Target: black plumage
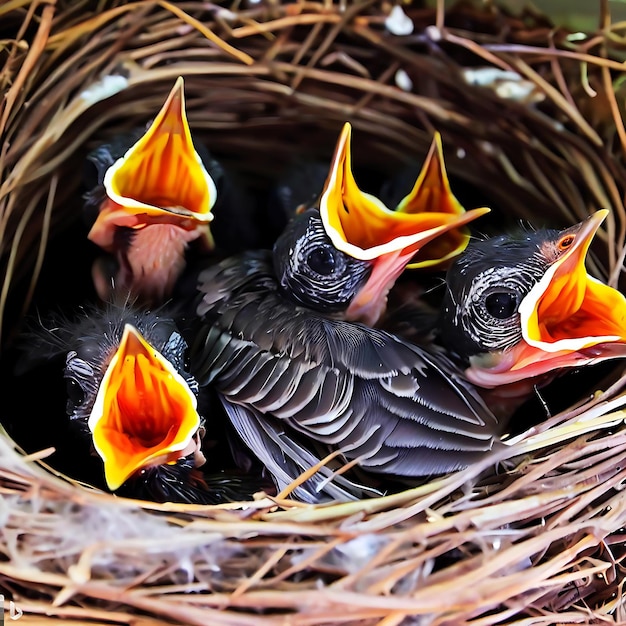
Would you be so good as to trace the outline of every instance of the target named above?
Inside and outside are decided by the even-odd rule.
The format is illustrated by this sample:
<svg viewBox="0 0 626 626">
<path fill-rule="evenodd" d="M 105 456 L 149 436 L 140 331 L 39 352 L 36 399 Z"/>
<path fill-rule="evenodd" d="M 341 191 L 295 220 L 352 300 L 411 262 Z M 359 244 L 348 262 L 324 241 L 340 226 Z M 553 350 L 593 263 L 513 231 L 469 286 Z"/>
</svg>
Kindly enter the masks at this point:
<svg viewBox="0 0 626 626">
<path fill-rule="evenodd" d="M 65 354 L 66 412 L 72 429 L 82 435 L 76 441 L 89 448 L 95 457 L 94 434 L 90 419 L 105 373 L 118 350 L 126 329 L 131 326 L 139 331 L 148 345 L 168 360 L 192 393 L 199 401 L 199 410 L 209 412 L 208 424 L 201 416 L 191 444 L 177 456 L 159 459 L 139 467 L 118 487 L 112 490 L 118 495 L 161 502 L 167 501 L 200 504 L 214 504 L 226 501 L 250 499 L 258 490 L 272 491 L 273 485 L 257 470 L 256 474 L 247 474 L 232 465 L 222 469 L 214 462 L 204 463 L 213 454 L 223 459 L 224 427 L 220 422 L 225 420 L 221 411 L 216 415 L 205 390 L 201 394 L 197 382 L 188 369 L 186 341 L 180 333 L 171 311 L 164 309 L 148 311 L 138 309 L 126 304 L 111 304 L 103 308 L 87 308 L 80 318 L 72 320 L 60 316 L 33 330 L 24 339 L 24 348 L 27 352 L 21 370 L 34 369 L 36 362 L 50 359 Z M 145 389 L 139 381 L 136 393 L 139 399 L 140 411 L 137 415 L 138 426 L 132 426 L 130 436 L 149 439 L 154 433 L 145 432 L 143 410 L 151 411 L 152 399 L 145 396 Z M 158 394 L 167 394 L 168 390 L 159 386 Z M 127 380 L 132 392 L 133 379 Z M 215 436 L 223 438 L 218 445 Z M 210 432 L 205 436 L 207 425 Z M 76 477 L 81 478 L 79 469 Z M 170 428 L 166 422 L 165 431 Z"/>
<path fill-rule="evenodd" d="M 432 354 L 383 331 L 360 324 L 333 319 L 295 302 L 288 291 L 281 288 L 282 277 L 275 274 L 271 252 L 251 252 L 225 261 L 202 272 L 200 279 L 201 303 L 197 310 L 199 321 L 191 348 L 191 367 L 200 385 L 212 384 L 219 390 L 233 422 L 257 429 L 254 436 L 248 438 L 273 474 L 283 469 L 283 458 L 287 456 L 298 465 L 306 466 L 279 444 L 274 451 L 265 447 L 267 417 L 275 428 L 282 420 L 285 430 L 303 435 L 341 453 L 345 463 L 354 460 L 360 468 L 378 475 L 421 477 L 465 467 L 492 449 L 500 429 L 495 419 L 476 393 L 458 377 L 453 364 L 441 354 Z M 320 497 L 317 489 L 327 490 L 319 483 L 309 489 L 310 498 Z"/>
<path fill-rule="evenodd" d="M 626 352 L 626 298 L 617 290 L 590 276 L 584 267 L 587 253 L 595 234 L 609 212 L 604 210 L 565 230 L 545 229 L 508 234 L 471 242 L 448 271 L 446 289 L 439 321 L 439 339 L 460 362 L 466 376 L 474 385 L 493 390 L 503 401 L 503 409 L 509 413 L 538 387 L 545 384 L 564 371 L 623 356 Z"/>
</svg>

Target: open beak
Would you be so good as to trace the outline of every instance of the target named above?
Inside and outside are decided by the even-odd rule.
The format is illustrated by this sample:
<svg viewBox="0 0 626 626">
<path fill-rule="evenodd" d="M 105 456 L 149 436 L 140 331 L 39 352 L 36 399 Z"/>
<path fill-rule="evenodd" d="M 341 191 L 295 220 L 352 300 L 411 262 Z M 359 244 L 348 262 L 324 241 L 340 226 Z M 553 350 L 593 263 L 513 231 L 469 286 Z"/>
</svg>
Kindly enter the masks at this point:
<svg viewBox="0 0 626 626">
<path fill-rule="evenodd" d="M 470 237 L 469 229 L 454 223 L 454 219 L 463 216 L 466 212 L 451 190 L 445 166 L 441 137 L 440 133 L 436 132 L 423 166 L 412 190 L 397 206 L 396 211 L 413 214 L 435 214 L 440 220 L 445 220 L 445 215 L 451 216 L 454 226 L 449 228 L 421 247 L 406 267 L 410 269 L 429 268 L 434 269 L 443 267 L 452 259 L 460 254 L 468 244 Z M 487 212 L 487 208 L 477 210 Z M 473 214 L 477 217 L 483 213 Z"/>
<path fill-rule="evenodd" d="M 347 312 L 348 319 L 361 319 L 368 323 L 378 318 L 379 311 L 372 311 L 370 307 L 385 306 L 387 292 L 411 260 L 415 267 L 426 267 L 441 264 L 460 252 L 467 245 L 468 238 L 463 226 L 490 210 L 484 207 L 465 212 L 450 192 L 441 155 L 441 145 L 436 136 L 426 162 L 411 193 L 402 201 L 396 210 L 389 209 L 378 198 L 359 189 L 352 173 L 350 148 L 351 126 L 346 122 L 340 136 L 327 180 L 320 201 L 320 215 L 326 231 L 335 247 L 354 258 L 372 261 L 372 270 L 369 280 L 351 304 Z"/>
<path fill-rule="evenodd" d="M 169 361 L 148 343 L 137 329 L 127 323 L 118 349 L 113 356 L 104 375 L 88 422 L 93 438 L 94 447 L 103 460 L 106 481 L 110 490 L 115 491 L 131 476 L 144 467 L 173 462 L 196 451 L 197 444 L 194 437 L 200 426 L 196 397 Z"/>
<path fill-rule="evenodd" d="M 201 230 L 209 247 L 214 247 L 208 224 L 213 218 L 211 210 L 215 203 L 217 193 L 215 184 L 195 150 L 186 116 L 183 78 L 179 76 L 164 105 L 147 131 L 130 149 L 107 170 L 104 179 L 104 184 L 107 200 L 89 234 L 90 239 L 106 250 L 113 251 L 115 230 L 119 227 L 139 229 L 151 224 L 172 224 L 189 231 Z"/>
<path fill-rule="evenodd" d="M 588 275 L 585 266 L 585 259 L 593 237 L 608 214 L 608 210 L 600 210 L 579 224 L 561 232 L 558 240 L 545 244 L 555 246 L 556 260 L 520 304 L 519 311 L 523 339 L 495 362 L 493 367 L 470 377 L 473 381 L 490 387 L 543 375 L 558 369 L 592 364 L 608 359 L 626 356 L 626 298 L 617 290 Z"/>
</svg>

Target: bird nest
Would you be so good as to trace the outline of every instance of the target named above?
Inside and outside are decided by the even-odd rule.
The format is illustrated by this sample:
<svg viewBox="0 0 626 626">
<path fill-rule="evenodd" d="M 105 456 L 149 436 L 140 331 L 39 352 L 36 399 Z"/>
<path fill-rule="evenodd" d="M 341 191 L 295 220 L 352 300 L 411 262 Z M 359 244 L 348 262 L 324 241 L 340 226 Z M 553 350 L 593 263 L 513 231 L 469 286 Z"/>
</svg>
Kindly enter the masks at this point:
<svg viewBox="0 0 626 626">
<path fill-rule="evenodd" d="M 211 3 L 103 0 L 99 3 L 19 0 L 0 5 L 3 102 L 0 106 L 0 208 L 2 356 L 6 364 L 25 313 L 53 306 L 76 307 L 91 294 L 81 287 L 92 252 L 75 233 L 81 231 L 81 172 L 87 151 L 118 132 L 143 124 L 157 112 L 178 75 L 184 78 L 191 129 L 211 150 L 233 164 L 261 194 L 280 168 L 303 151 L 329 160 L 342 123 L 353 123 L 357 160 L 387 175 L 405 161 L 425 155 L 435 129 L 442 133 L 447 166 L 457 193 L 493 207 L 494 227 L 517 221 L 562 227 L 579 221 L 602 206 L 611 210 L 589 262 L 590 271 L 616 287 L 622 279 L 626 214 L 623 207 L 626 135 L 622 119 L 622 62 L 626 25 L 612 22 L 601 5 L 602 29 L 586 35 L 558 28 L 532 10 L 514 16 L 488 3 L 431 9 L 380 1 Z M 305 505 L 282 495 L 214 506 L 146 503 L 112 496 L 78 483 L 52 469 L 53 455 L 5 436 L 0 439 L 1 534 L 0 587 L 26 613 L 110 623 L 267 624 L 522 624 L 617 623 L 626 619 L 624 596 L 626 500 L 626 440 L 623 366 L 618 360 L 588 389 L 574 382 L 560 389 L 563 411 L 547 419 L 537 407 L 533 426 L 509 438 L 499 456 L 401 493 L 357 502 Z M 40 417 L 4 406 L 32 431 Z"/>
</svg>

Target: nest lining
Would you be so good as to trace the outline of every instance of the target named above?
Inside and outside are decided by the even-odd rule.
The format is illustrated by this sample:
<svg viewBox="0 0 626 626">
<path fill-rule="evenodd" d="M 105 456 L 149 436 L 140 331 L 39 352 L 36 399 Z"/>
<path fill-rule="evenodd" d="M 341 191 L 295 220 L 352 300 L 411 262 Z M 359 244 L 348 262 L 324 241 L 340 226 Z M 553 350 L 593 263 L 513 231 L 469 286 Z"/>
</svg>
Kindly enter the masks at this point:
<svg viewBox="0 0 626 626">
<path fill-rule="evenodd" d="M 4 280 L 0 301 L 5 356 L 31 298 L 44 307 L 40 274 L 52 260 L 43 254 L 80 220 L 80 172 L 87 149 L 120 131 L 144 123 L 159 107 L 178 74 L 184 76 L 191 130 L 214 151 L 230 160 L 259 187 L 299 150 L 293 139 L 312 153 L 328 158 L 342 122 L 349 119 L 355 128 L 355 153 L 367 165 L 388 171 L 426 151 L 434 129 L 442 132 L 448 170 L 457 180 L 482 189 L 501 218 L 567 226 L 603 206 L 612 213 L 594 248 L 592 272 L 618 286 L 624 258 L 626 219 L 623 204 L 625 135 L 618 100 L 622 26 L 616 25 L 577 43 L 536 13 L 512 16 L 498 9 L 461 4 L 447 11 L 404 7 L 414 24 L 413 34 L 395 37 L 384 25 L 392 6 L 380 1 L 338 5 L 316 3 L 200 6 L 196 3 L 106 2 L 94 13 L 86 2 L 21 2 L 0 9 L 3 37 L 1 85 L 7 90 L 1 113 L 0 239 Z M 626 455 L 621 368 L 617 363 L 594 399 L 571 397 L 571 409 L 518 436 L 498 458 L 394 496 L 353 503 L 307 506 L 282 498 L 208 507 L 140 503 L 99 493 L 44 468 L 36 455 L 23 456 L 9 438 L 0 440 L 0 488 L 3 494 L 1 584 L 26 612 L 113 622 L 168 620 L 193 624 L 466 624 L 616 623 L 626 618 L 623 602 Z M 532 85 L 530 102 L 503 98 L 491 86 L 469 84 L 464 70 L 488 65 L 515 72 Z M 100 101 L 92 89 L 112 76 L 123 89 Z M 398 86 L 404 72 L 412 85 L 407 92 Z"/>
</svg>

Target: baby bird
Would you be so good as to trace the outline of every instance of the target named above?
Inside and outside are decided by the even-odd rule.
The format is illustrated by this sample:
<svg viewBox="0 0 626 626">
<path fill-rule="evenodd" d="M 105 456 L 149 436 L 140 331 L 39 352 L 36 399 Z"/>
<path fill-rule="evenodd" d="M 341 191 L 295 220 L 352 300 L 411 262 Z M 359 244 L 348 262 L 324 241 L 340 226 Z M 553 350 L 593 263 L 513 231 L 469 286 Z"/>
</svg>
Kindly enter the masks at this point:
<svg viewBox="0 0 626 626">
<path fill-rule="evenodd" d="M 441 340 L 463 363 L 465 377 L 475 385 L 496 391 L 500 395 L 521 402 L 538 386 L 544 385 L 566 369 L 590 365 L 608 359 L 626 356 L 626 299 L 623 294 L 589 275 L 585 267 L 586 255 L 594 235 L 609 212 L 602 209 L 575 226 L 560 231 L 546 229 L 473 241 L 449 269 L 445 294 L 439 323 Z"/>
<path fill-rule="evenodd" d="M 323 272 L 323 266 L 332 262 L 333 248 L 363 279 L 359 291 L 352 294 L 349 305 L 344 308 L 342 302 L 335 302 L 333 314 L 341 307 L 343 319 L 375 326 L 385 312 L 388 292 L 405 268 L 435 268 L 444 266 L 465 248 L 470 237 L 465 224 L 490 211 L 486 208 L 465 211 L 451 191 L 444 164 L 440 135 L 436 134 L 422 168 L 410 192 L 393 208 L 389 208 L 377 197 L 362 191 L 357 185 L 351 167 L 351 125 L 346 122 L 340 135 L 327 177 L 318 202 L 312 202 L 312 194 L 299 189 L 297 195 L 280 183 L 278 189 L 280 203 L 283 207 L 298 200 L 298 207 L 291 208 L 300 212 L 308 208 L 319 208 L 319 214 L 316 229 L 330 244 L 323 249 L 318 249 L 319 258 L 310 260 Z M 283 246 L 275 253 L 287 257 L 299 258 L 302 250 Z M 319 180 L 319 167 L 308 166 L 311 180 Z M 296 289 L 292 295 L 298 298 Z"/>
<path fill-rule="evenodd" d="M 337 248 L 326 233 L 319 211 L 309 210 L 296 217 L 277 241 L 273 252 L 250 252 L 224 261 L 200 273 L 198 319 L 190 344 L 191 370 L 200 385 L 215 385 L 234 426 L 244 439 L 273 475 L 285 471 L 285 457 L 297 466 L 308 467 L 297 450 L 274 442 L 268 446 L 268 428 L 285 432 L 290 442 L 296 434 L 338 453 L 343 464 L 357 466 L 368 474 L 383 477 L 422 477 L 460 469 L 487 454 L 496 444 L 501 425 L 447 358 L 408 343 L 391 334 L 357 322 L 347 321 L 344 314 L 373 274 L 368 259 L 358 259 Z M 339 471 L 323 473 L 303 486 L 310 501 L 325 496 Z"/>
<path fill-rule="evenodd" d="M 38 360 L 66 353 L 64 376 L 67 390 L 67 415 L 73 427 L 77 428 L 94 452 L 102 460 L 105 485 L 114 493 L 148 500 L 208 504 L 234 499 L 249 499 L 268 482 L 255 478 L 249 479 L 237 473 L 205 474 L 200 468 L 205 465 L 205 421 L 199 411 L 199 386 L 187 366 L 187 345 L 170 313 L 164 310 L 143 311 L 130 306 L 110 304 L 102 309 L 89 309 L 76 323 L 61 319 L 52 329 L 31 336 L 30 349 L 36 352 Z"/>
<path fill-rule="evenodd" d="M 218 245 L 228 252 L 239 251 L 257 243 L 257 230 L 252 199 L 242 185 L 234 183 L 233 179 L 202 145 L 194 146 L 186 114 L 183 79 L 179 77 L 162 108 L 148 128 L 118 137 L 92 151 L 87 158 L 97 171 L 95 185 L 85 194 L 85 209 L 92 224 L 88 238 L 113 257 L 100 259 L 94 264 L 93 277 L 97 293 L 105 302 L 113 297 L 122 298 L 129 294 L 134 301 L 151 306 L 160 305 L 169 298 L 176 281 L 186 266 L 186 255 L 189 245 L 202 254 L 215 249 L 214 234 L 218 239 Z M 216 211 L 221 223 L 212 225 Z"/>
</svg>

